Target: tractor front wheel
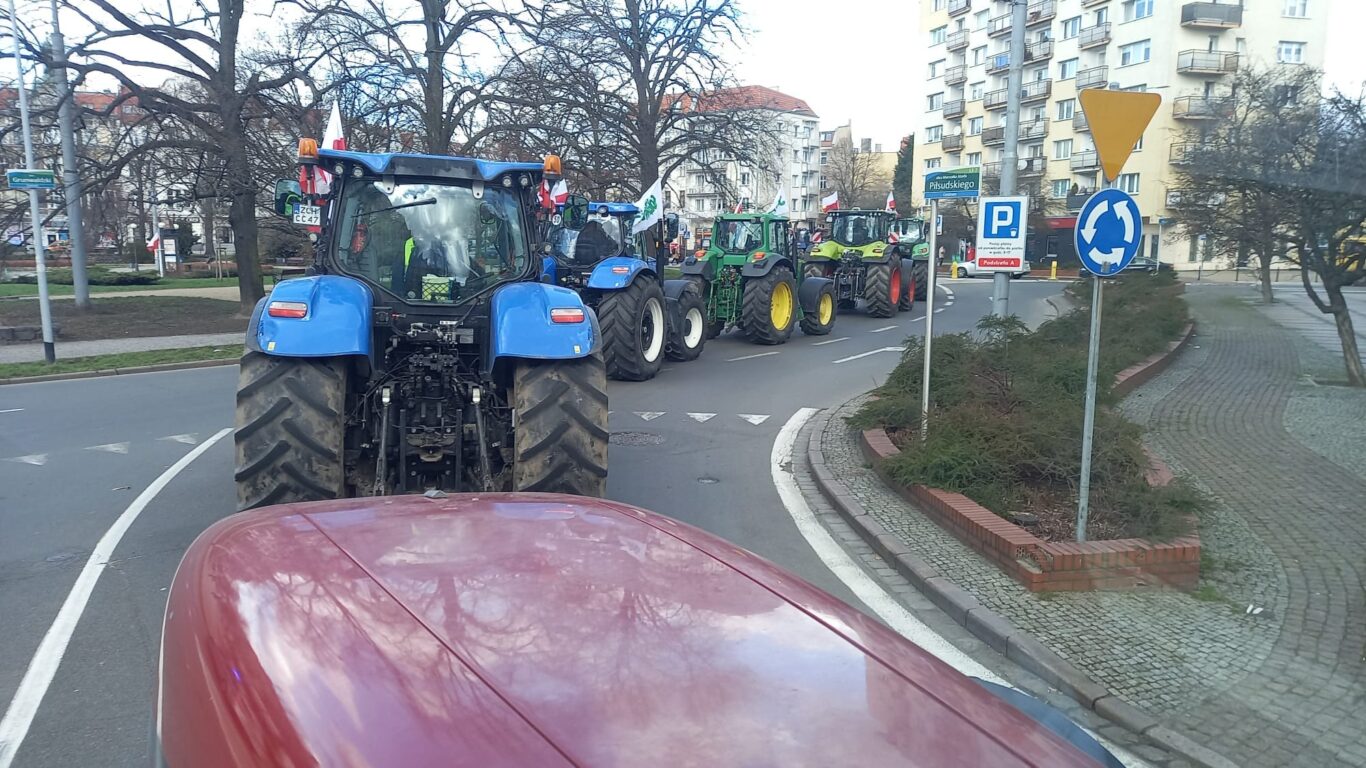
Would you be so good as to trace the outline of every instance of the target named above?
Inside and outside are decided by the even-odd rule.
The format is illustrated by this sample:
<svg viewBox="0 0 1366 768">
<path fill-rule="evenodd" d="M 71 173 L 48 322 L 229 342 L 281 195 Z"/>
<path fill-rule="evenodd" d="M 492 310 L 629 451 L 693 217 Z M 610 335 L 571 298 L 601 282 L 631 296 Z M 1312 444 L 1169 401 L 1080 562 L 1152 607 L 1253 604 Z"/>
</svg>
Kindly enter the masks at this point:
<svg viewBox="0 0 1366 768">
<path fill-rule="evenodd" d="M 519 360 L 515 369 L 512 394 L 515 419 L 513 442 L 513 491 L 563 493 L 594 497 L 604 497 L 606 488 L 609 433 L 605 362 L 599 354 L 568 360 Z"/>
<path fill-rule="evenodd" d="M 828 335 L 833 328 L 836 312 L 836 297 L 833 284 L 827 283 L 822 286 L 818 297 L 815 310 L 804 314 L 800 322 L 800 327 L 805 335 Z"/>
<path fill-rule="evenodd" d="M 676 305 L 678 316 L 677 327 L 673 329 L 665 352 L 669 359 L 677 361 L 688 361 L 696 359 L 702 352 L 708 329 L 706 317 L 706 306 L 702 294 L 695 283 L 690 281 L 679 296 Z"/>
<path fill-rule="evenodd" d="M 345 434 L 345 403 L 349 372 L 344 358 L 308 358 L 278 357 L 250 351 L 241 358 L 235 417 L 235 473 L 239 511 L 274 504 L 342 498 L 346 492 L 343 457 Z"/>
<path fill-rule="evenodd" d="M 615 380 L 644 381 L 654 377 L 662 366 L 667 329 L 665 318 L 665 297 L 657 280 L 644 275 L 636 277 L 625 289 L 604 293 L 598 311 L 607 375 Z"/>
<path fill-rule="evenodd" d="M 913 262 L 911 273 L 914 285 L 914 299 L 918 301 L 924 301 L 926 298 L 926 292 L 928 284 L 928 269 L 929 265 L 928 260 L 917 260 Z"/>
<path fill-rule="evenodd" d="M 899 265 L 895 266 L 890 264 L 873 264 L 866 266 L 866 273 L 864 296 L 869 316 L 877 318 L 890 318 L 895 313 L 901 286 Z"/>
<path fill-rule="evenodd" d="M 794 328 L 797 310 L 796 299 L 797 294 L 795 277 L 787 266 L 776 266 L 764 276 L 745 280 L 741 310 L 741 328 L 751 342 L 767 345 L 777 345 L 787 341 Z"/>
</svg>

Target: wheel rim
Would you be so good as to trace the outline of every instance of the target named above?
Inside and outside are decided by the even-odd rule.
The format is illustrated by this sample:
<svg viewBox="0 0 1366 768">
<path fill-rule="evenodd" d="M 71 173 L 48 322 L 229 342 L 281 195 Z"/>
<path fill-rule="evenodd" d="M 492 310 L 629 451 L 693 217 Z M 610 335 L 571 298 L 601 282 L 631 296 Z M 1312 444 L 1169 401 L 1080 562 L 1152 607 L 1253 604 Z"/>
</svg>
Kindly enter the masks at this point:
<svg viewBox="0 0 1366 768">
<path fill-rule="evenodd" d="M 641 345 L 643 356 L 647 362 L 653 362 L 658 359 L 663 347 L 664 341 L 663 334 L 664 322 L 662 306 L 657 299 L 652 298 L 647 301 L 646 310 L 643 314 L 641 333 Z"/>
<path fill-rule="evenodd" d="M 700 343 L 705 331 L 705 324 L 703 316 L 700 310 L 694 307 L 687 311 L 684 318 L 685 328 L 683 339 L 684 346 L 689 349 L 696 348 Z"/>
<path fill-rule="evenodd" d="M 785 282 L 780 282 L 774 288 L 771 299 L 770 308 L 771 322 L 774 328 L 782 330 L 790 324 L 793 306 L 791 287 Z"/>
<path fill-rule="evenodd" d="M 895 304 L 899 302 L 901 282 L 901 276 L 899 271 L 894 266 L 891 271 L 890 288 L 890 297 L 891 303 Z"/>
<path fill-rule="evenodd" d="M 827 293 L 823 293 L 820 298 L 818 308 L 818 319 L 821 325 L 826 325 L 830 323 L 834 314 L 834 301 L 832 296 Z"/>
</svg>

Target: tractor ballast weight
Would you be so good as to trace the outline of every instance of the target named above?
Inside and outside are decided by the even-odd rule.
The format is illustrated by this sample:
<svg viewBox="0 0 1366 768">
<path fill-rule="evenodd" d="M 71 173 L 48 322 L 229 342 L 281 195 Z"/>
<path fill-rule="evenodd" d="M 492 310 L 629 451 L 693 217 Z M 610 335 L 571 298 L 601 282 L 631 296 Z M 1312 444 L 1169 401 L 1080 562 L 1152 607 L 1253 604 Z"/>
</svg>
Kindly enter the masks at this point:
<svg viewBox="0 0 1366 768">
<path fill-rule="evenodd" d="M 282 180 L 276 185 L 276 211 L 310 227 L 315 256 L 307 277 L 281 281 L 258 304 L 249 325 L 237 392 L 235 476 L 240 508 L 343 497 L 431 491 L 550 491 L 602 496 L 607 474 L 607 394 L 598 323 L 575 292 L 538 281 L 539 248 L 550 228 L 550 214 L 539 206 L 536 191 L 543 178 L 559 175 L 559 158 L 549 157 L 544 164 L 504 163 L 457 157 L 319 150 L 310 139 L 300 143 L 300 181 Z M 329 189 L 320 190 L 321 173 L 330 174 Z"/>
<path fill-rule="evenodd" d="M 888 237 L 894 214 L 887 211 L 845 209 L 827 213 L 826 220 L 829 237 L 809 250 L 802 269 L 807 276 L 833 279 L 840 309 L 852 309 L 861 299 L 872 317 L 889 318 L 899 311 L 910 311 L 915 298 L 913 264 L 911 259 L 889 244 Z"/>
<path fill-rule="evenodd" d="M 736 213 L 718 215 L 713 223 L 710 245 L 685 257 L 682 269 L 685 278 L 693 283 L 706 301 L 707 335 L 714 338 L 729 327 L 739 328 L 751 342 L 770 345 L 785 343 L 797 325 L 808 335 L 827 335 L 832 330 L 835 316 L 835 293 L 833 280 L 803 275 L 792 245 L 787 217 L 768 213 Z"/>
</svg>

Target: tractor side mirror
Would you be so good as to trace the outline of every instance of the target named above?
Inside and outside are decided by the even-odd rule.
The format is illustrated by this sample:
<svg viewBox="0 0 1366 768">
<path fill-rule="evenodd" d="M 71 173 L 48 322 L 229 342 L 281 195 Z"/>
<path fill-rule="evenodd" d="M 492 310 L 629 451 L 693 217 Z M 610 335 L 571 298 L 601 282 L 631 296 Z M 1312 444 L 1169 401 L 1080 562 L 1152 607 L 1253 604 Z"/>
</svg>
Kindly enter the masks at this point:
<svg viewBox="0 0 1366 768">
<path fill-rule="evenodd" d="M 678 237 L 680 229 L 680 221 L 677 213 L 668 213 L 663 216 L 664 232 L 664 240 L 669 241 L 673 241 Z"/>
<path fill-rule="evenodd" d="M 562 225 L 568 229 L 581 230 L 587 220 L 589 211 L 589 200 L 582 195 L 570 194 L 567 198 L 562 214 Z"/>
<path fill-rule="evenodd" d="M 301 187 L 298 180 L 280 179 L 275 183 L 274 194 L 274 209 L 277 214 L 286 217 L 292 217 L 295 207 L 299 205 L 302 199 Z"/>
</svg>

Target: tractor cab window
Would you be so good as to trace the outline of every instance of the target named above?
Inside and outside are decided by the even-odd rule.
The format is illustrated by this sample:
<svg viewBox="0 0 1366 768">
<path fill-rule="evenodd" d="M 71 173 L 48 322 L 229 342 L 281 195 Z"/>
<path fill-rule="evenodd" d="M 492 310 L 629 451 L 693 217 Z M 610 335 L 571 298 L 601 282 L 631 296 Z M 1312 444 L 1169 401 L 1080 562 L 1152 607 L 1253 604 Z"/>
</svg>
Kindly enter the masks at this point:
<svg viewBox="0 0 1366 768">
<path fill-rule="evenodd" d="M 552 238 L 552 247 L 556 256 L 580 266 L 591 266 L 609 257 L 632 251 L 634 244 L 629 236 L 629 226 L 622 217 L 592 213 L 579 230 L 560 228 Z"/>
<path fill-rule="evenodd" d="M 722 220 L 717 222 L 712 235 L 713 241 L 726 251 L 732 253 L 748 253 L 763 246 L 763 230 L 761 222 L 754 220 Z"/>
<path fill-rule="evenodd" d="M 859 212 L 837 214 L 831 226 L 831 237 L 835 241 L 848 246 L 859 247 L 882 239 L 886 226 L 885 217 L 875 212 L 860 213 Z"/>
<path fill-rule="evenodd" d="M 518 278 L 526 271 L 528 262 L 518 198 L 513 192 L 488 185 L 479 199 L 468 186 L 425 183 L 396 184 L 390 192 L 378 181 L 348 182 L 343 194 L 337 256 L 339 267 L 410 302 L 449 303 L 462 301 L 498 283 Z"/>
<path fill-rule="evenodd" d="M 770 234 L 770 250 L 780 255 L 788 255 L 788 223 L 775 221 L 770 224 L 771 229 Z"/>
<path fill-rule="evenodd" d="M 894 222 L 892 226 L 892 230 L 897 236 L 901 243 L 917 243 L 924 240 L 924 221 L 917 219 L 901 219 Z"/>
</svg>

